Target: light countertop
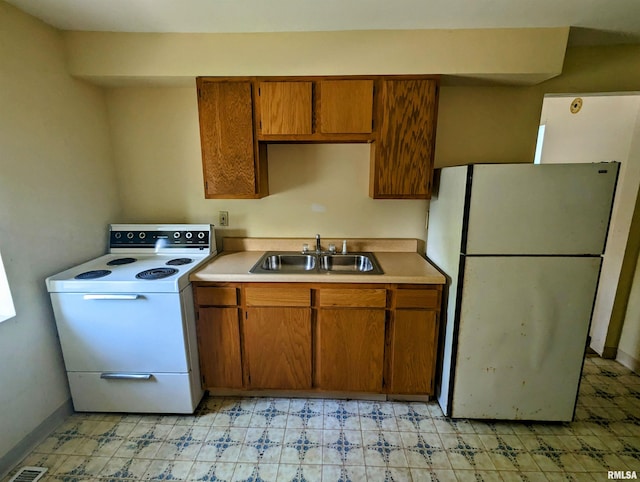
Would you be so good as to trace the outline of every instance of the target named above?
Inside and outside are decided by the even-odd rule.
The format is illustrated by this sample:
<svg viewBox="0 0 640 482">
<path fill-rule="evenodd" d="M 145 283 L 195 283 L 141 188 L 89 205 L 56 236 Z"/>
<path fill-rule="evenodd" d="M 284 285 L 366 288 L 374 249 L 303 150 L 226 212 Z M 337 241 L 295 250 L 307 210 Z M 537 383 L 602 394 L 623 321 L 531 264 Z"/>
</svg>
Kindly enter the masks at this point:
<svg viewBox="0 0 640 482">
<path fill-rule="evenodd" d="M 384 273 L 383 275 L 322 273 L 314 274 L 251 274 L 249 271 L 265 251 L 237 251 L 235 252 L 223 252 L 217 256 L 208 264 L 198 271 L 191 274 L 190 280 L 196 282 L 296 282 L 327 283 L 400 283 L 423 284 L 445 284 L 445 277 L 423 257 L 416 252 L 399 252 L 373 251 Z"/>
</svg>

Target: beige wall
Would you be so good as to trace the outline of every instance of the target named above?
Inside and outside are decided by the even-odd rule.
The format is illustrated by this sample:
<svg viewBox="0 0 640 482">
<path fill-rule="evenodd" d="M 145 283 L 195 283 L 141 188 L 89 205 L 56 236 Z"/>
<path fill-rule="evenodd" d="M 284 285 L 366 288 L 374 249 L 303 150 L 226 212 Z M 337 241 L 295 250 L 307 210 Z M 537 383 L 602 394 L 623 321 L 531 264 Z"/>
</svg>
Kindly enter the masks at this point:
<svg viewBox="0 0 640 482">
<path fill-rule="evenodd" d="M 640 373 L 640 263 L 636 263 L 634 277 L 630 288 L 630 292 L 624 318 L 624 323 L 618 347 L 617 358 L 620 362 L 632 369 L 637 373 Z M 637 260 L 638 253 L 636 249 L 635 255 Z"/>
<path fill-rule="evenodd" d="M 427 73 L 462 75 L 470 77 L 507 79 L 518 82 L 539 82 L 560 74 L 569 32 L 567 27 L 533 29 L 386 30 L 360 31 L 254 33 L 236 34 L 172 34 L 93 32 L 65 32 L 71 74 L 108 85 L 123 84 L 128 82 L 179 83 L 189 85 L 195 76 L 294 75 L 420 74 Z"/>
<path fill-rule="evenodd" d="M 0 1 L 0 141 L 3 151 L 0 161 L 0 247 L 14 296 L 17 317 L 0 324 L 0 473 L 4 455 L 69 398 L 44 280 L 46 276 L 103 252 L 105 224 L 117 221 L 160 221 L 217 222 L 217 210 L 229 210 L 231 224 L 228 233 L 255 236 L 297 235 L 418 237 L 425 238 L 426 201 L 373 201 L 367 197 L 368 155 L 367 146 L 273 146 L 270 151 L 271 196 L 261 200 L 207 200 L 203 198 L 194 85 L 181 88 L 136 87 L 111 89 L 104 91 L 68 77 L 61 35 Z M 440 166 L 474 162 L 531 162 L 544 92 L 587 92 L 637 90 L 640 83 L 640 46 L 592 49 L 569 49 L 561 77 L 532 87 L 502 87 L 446 86 L 442 87 L 435 163 Z M 127 65 L 141 72 L 108 70 L 106 82 L 99 71 L 74 72 L 110 84 L 128 76 L 158 82 L 200 74 L 213 75 L 220 59 L 205 52 L 196 63 L 196 72 L 171 68 L 184 61 L 169 44 L 146 45 L 147 50 L 123 49 L 118 53 L 107 35 L 100 48 L 111 45 L 102 56 L 79 36 L 65 33 L 67 45 L 79 49 L 88 65 L 123 65 L 118 55 L 127 55 Z M 352 66 L 353 54 L 340 64 L 330 55 L 301 67 L 285 56 L 286 73 L 311 74 L 348 73 L 357 66 L 359 73 L 389 73 L 384 62 L 398 63 L 393 52 L 411 51 L 410 59 L 426 57 L 427 45 L 408 42 L 399 34 L 392 53 L 380 48 L 373 60 Z M 488 64 L 458 72 L 467 75 L 506 72 L 488 61 L 505 58 L 513 59 L 511 79 L 557 74 L 557 38 L 551 60 L 544 66 L 518 65 L 519 56 L 483 55 Z M 456 48 L 444 42 L 440 60 L 449 64 L 449 74 L 456 74 L 457 65 L 467 65 L 468 44 Z M 629 300 L 627 317 L 636 317 L 640 299 L 637 276 Z M 242 56 L 233 57 L 234 75 L 256 73 Z M 626 323 L 621 346 L 637 347 L 637 330 L 629 336 Z M 524 41 L 516 45 L 525 56 L 538 51 L 539 44 Z M 116 169 L 110 163 L 111 149 Z"/>
<path fill-rule="evenodd" d="M 282 145 L 269 147 L 269 171 L 271 195 L 261 200 L 205 200 L 203 194 L 195 87 L 167 88 L 137 86 L 107 89 L 107 99 L 113 146 L 126 221 L 139 222 L 156 221 L 217 222 L 218 210 L 229 211 L 230 227 L 219 231 L 219 235 L 274 236 L 308 236 L 317 232 L 330 236 L 425 237 L 425 218 L 429 203 L 422 201 L 375 201 L 368 198 L 368 149 L 366 145 Z M 640 46 L 621 46 L 596 48 L 572 48 L 567 51 L 563 75 L 535 86 L 496 86 L 442 85 L 440 96 L 435 162 L 437 167 L 480 162 L 532 162 L 544 93 L 568 92 L 606 92 L 635 90 L 640 86 Z M 629 300 L 630 307 L 639 303 L 635 289 Z M 628 279 L 620 292 L 628 292 L 631 287 Z M 630 332 L 630 320 L 623 335 L 623 343 Z M 629 354 L 640 358 L 640 349 Z"/>
<path fill-rule="evenodd" d="M 446 86 L 441 87 L 436 145 L 436 166 L 460 165 L 475 162 L 532 162 L 544 94 L 548 93 L 640 91 L 640 45 L 625 46 L 568 48 L 566 55 L 562 75 L 542 83 L 531 86 Z"/>
<path fill-rule="evenodd" d="M 218 235 L 261 236 L 311 236 L 319 233 L 324 236 L 347 237 L 405 237 L 425 239 L 426 200 L 374 200 L 368 197 L 369 169 L 369 144 L 299 145 L 270 145 L 268 152 L 269 164 L 270 196 L 257 200 L 204 200 L 196 94 L 194 88 L 150 88 L 138 87 L 109 89 L 107 97 L 114 155 L 117 165 L 118 183 L 122 193 L 123 209 L 126 222 L 210 222 L 218 225 L 218 210 L 229 211 L 230 226 L 219 230 Z"/>
<path fill-rule="evenodd" d="M 118 206 L 114 170 L 111 162 L 104 94 L 101 89 L 71 78 L 66 70 L 61 34 L 0 1 L 0 147 L 0 247 L 17 313 L 16 317 L 0 323 L 0 476 L 18 453 L 14 452 L 24 438 L 68 402 L 69 394 L 51 306 L 44 282 L 45 277 L 104 252 L 105 224 L 117 220 Z"/>
</svg>

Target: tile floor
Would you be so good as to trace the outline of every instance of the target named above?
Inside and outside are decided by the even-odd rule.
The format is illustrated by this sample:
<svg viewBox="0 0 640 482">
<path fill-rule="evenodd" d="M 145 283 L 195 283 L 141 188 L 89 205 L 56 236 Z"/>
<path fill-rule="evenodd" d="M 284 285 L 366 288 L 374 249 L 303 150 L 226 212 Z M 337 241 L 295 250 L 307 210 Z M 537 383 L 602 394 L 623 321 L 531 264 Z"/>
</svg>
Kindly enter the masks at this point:
<svg viewBox="0 0 640 482">
<path fill-rule="evenodd" d="M 19 464 L 49 467 L 44 481 L 115 481 L 138 480 L 233 481 L 488 481 L 607 480 L 607 470 L 640 472 L 640 377 L 613 361 L 590 357 L 586 359 L 575 421 L 567 424 L 493 423 L 466 420 L 452 421 L 444 418 L 437 403 L 370 402 L 366 401 L 262 398 L 206 398 L 193 416 L 168 416 L 108 414 L 74 414 Z"/>
</svg>

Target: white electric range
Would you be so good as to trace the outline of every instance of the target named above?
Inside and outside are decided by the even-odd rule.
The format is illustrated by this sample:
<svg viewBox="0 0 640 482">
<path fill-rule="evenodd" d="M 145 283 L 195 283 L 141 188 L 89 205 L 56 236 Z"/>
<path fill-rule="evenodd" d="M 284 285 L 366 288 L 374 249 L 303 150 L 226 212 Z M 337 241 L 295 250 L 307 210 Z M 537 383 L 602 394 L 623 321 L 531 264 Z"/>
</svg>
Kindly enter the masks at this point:
<svg viewBox="0 0 640 482">
<path fill-rule="evenodd" d="M 121 224 L 109 226 L 109 253 L 50 277 L 46 281 L 51 298 L 75 411 L 166 413 L 193 413 L 203 395 L 199 370 L 193 297 L 189 274 L 210 260 L 216 253 L 215 235 L 211 225 L 201 224 Z"/>
</svg>

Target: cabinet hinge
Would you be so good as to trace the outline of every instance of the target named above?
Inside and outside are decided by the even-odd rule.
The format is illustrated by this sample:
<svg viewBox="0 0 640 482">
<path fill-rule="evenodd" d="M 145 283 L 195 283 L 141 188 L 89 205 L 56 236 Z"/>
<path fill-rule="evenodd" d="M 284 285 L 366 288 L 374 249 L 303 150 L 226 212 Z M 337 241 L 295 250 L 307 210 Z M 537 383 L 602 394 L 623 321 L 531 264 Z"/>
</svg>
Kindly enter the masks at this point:
<svg viewBox="0 0 640 482">
<path fill-rule="evenodd" d="M 199 320 L 199 311 L 196 311 L 195 316 L 196 320 Z"/>
<path fill-rule="evenodd" d="M 245 319 L 248 319 L 248 313 L 249 312 L 245 311 Z"/>
</svg>

